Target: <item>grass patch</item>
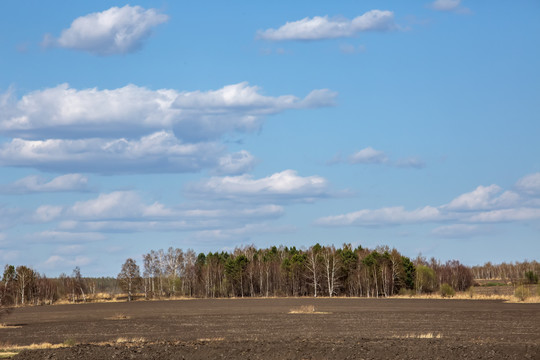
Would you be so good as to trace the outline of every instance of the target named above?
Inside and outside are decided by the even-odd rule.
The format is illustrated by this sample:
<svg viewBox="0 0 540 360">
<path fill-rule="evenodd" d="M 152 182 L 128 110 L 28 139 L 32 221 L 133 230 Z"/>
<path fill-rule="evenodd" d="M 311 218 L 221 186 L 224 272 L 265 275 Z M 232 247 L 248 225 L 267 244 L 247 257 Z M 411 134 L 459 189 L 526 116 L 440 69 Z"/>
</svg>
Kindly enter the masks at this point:
<svg viewBox="0 0 540 360">
<path fill-rule="evenodd" d="M 131 317 L 125 314 L 121 313 L 118 313 L 113 316 L 105 318 L 107 320 L 126 320 L 131 319 Z"/>
<path fill-rule="evenodd" d="M 6 329 L 21 328 L 22 326 L 15 325 L 11 325 L 1 324 L 0 322 L 0 329 Z"/>
<path fill-rule="evenodd" d="M 403 336 L 395 335 L 391 338 L 406 339 L 438 339 L 442 338 L 442 334 L 438 333 L 437 334 L 430 332 L 430 333 L 410 334 L 403 335 Z"/>
<path fill-rule="evenodd" d="M 214 338 L 203 338 L 197 339 L 197 341 L 202 342 L 216 342 L 223 341 L 226 339 L 223 337 L 216 337 Z"/>
<path fill-rule="evenodd" d="M 132 338 L 118 337 L 113 343 L 119 344 L 132 343 L 141 343 L 146 342 L 146 339 L 142 337 L 136 338 Z"/>
<path fill-rule="evenodd" d="M 314 305 L 304 305 L 299 307 L 291 309 L 289 312 L 289 314 L 329 314 L 329 312 L 324 312 L 316 311 Z"/>
</svg>

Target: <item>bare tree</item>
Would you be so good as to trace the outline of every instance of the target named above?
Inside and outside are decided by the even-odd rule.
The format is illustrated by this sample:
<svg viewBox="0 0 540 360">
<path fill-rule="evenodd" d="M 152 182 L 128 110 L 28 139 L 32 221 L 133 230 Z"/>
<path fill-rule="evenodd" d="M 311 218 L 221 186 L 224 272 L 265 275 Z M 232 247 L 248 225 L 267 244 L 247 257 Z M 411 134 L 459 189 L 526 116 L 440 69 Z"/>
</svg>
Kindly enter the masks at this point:
<svg viewBox="0 0 540 360">
<path fill-rule="evenodd" d="M 317 297 L 317 292 L 319 285 L 319 274 L 321 265 L 320 260 L 321 245 L 317 244 L 315 246 L 311 246 L 308 251 L 307 256 L 306 266 L 309 273 L 308 277 L 312 281 L 314 297 Z"/>
<path fill-rule="evenodd" d="M 329 247 L 324 247 L 322 250 L 322 254 L 324 262 L 326 276 L 328 288 L 329 297 L 332 297 L 335 292 L 335 288 L 337 284 L 338 259 L 336 255 L 336 250 L 333 245 Z"/>
<path fill-rule="evenodd" d="M 132 300 L 133 293 L 137 291 L 141 282 L 140 271 L 139 267 L 136 263 L 132 258 L 128 258 L 122 267 L 121 271 L 118 275 L 118 280 L 122 289 L 127 292 L 128 296 L 128 301 Z"/>
</svg>

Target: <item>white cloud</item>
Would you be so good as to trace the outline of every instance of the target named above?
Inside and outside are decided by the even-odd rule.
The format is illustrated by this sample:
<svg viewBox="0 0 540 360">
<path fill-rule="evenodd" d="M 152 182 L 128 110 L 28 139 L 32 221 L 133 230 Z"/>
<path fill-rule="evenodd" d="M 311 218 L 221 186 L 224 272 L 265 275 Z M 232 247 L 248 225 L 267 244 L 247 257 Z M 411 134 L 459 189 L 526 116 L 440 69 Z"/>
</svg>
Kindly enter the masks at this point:
<svg viewBox="0 0 540 360">
<path fill-rule="evenodd" d="M 33 217 L 33 221 L 38 222 L 50 222 L 56 219 L 61 215 L 63 211 L 63 206 L 44 205 L 40 205 L 36 210 Z"/>
<path fill-rule="evenodd" d="M 327 16 L 316 16 L 312 18 L 307 17 L 297 21 L 289 22 L 277 29 L 269 29 L 258 32 L 258 37 L 262 39 L 275 41 L 292 40 L 315 40 L 355 36 L 356 33 L 368 31 L 388 31 L 398 28 L 394 21 L 394 15 L 392 11 L 371 10 L 351 20 L 343 18 L 330 18 Z"/>
<path fill-rule="evenodd" d="M 60 139 L 34 140 L 14 139 L 10 142 L 0 145 L 0 165 L 6 166 L 31 167 L 46 171 L 68 171 L 95 172 L 108 174 L 123 173 L 140 173 L 195 172 L 205 168 L 218 166 L 223 152 L 223 146 L 213 142 L 185 143 L 176 138 L 171 132 L 160 131 L 137 140 L 117 139 L 102 139 L 98 138 L 71 140 Z"/>
<path fill-rule="evenodd" d="M 519 191 L 529 195 L 540 195 L 540 172 L 528 175 L 518 180 L 516 184 L 516 187 Z"/>
<path fill-rule="evenodd" d="M 174 131 L 177 138 L 190 141 L 197 140 L 214 139 L 228 132 L 258 130 L 262 123 L 262 117 L 269 114 L 274 114 L 290 109 L 322 107 L 333 105 L 336 94 L 326 89 L 314 90 L 303 99 L 290 95 L 274 97 L 262 95 L 259 88 L 244 82 L 226 86 L 221 89 L 208 91 L 180 92 L 171 89 L 151 90 L 133 85 L 111 90 L 86 89 L 80 90 L 70 88 L 68 84 L 62 84 L 56 87 L 32 92 L 25 95 L 18 101 L 11 97 L 0 102 L 0 133 L 25 139 L 41 139 L 45 138 L 66 139 L 101 137 L 113 138 L 122 137 L 130 138 L 158 131 Z"/>
<path fill-rule="evenodd" d="M 387 162 L 388 158 L 386 154 L 382 151 L 376 150 L 371 147 L 367 147 L 351 155 L 349 159 L 350 163 L 357 164 L 379 164 Z"/>
<path fill-rule="evenodd" d="M 493 184 L 489 186 L 478 186 L 474 191 L 463 194 L 452 200 L 446 207 L 448 209 L 457 211 L 480 210 L 492 209 L 499 207 L 507 207 L 516 204 L 520 199 L 519 195 L 510 191 L 506 191 L 499 196 L 495 196 L 503 190 L 498 186 Z"/>
<path fill-rule="evenodd" d="M 31 175 L 16 181 L 14 183 L 3 186 L 0 187 L 1 192 L 9 194 L 24 194 L 42 192 L 53 192 L 76 191 L 87 191 L 88 178 L 80 174 L 66 174 L 54 178 L 50 180 L 47 180 L 39 176 Z"/>
<path fill-rule="evenodd" d="M 245 174 L 240 176 L 214 177 L 191 185 L 188 190 L 191 194 L 195 194 L 217 198 L 244 200 L 252 200 L 256 199 L 277 201 L 282 200 L 297 200 L 310 201 L 316 198 L 324 197 L 328 196 L 328 183 L 326 179 L 319 176 L 312 176 L 304 177 L 297 175 L 296 171 L 292 170 L 286 170 L 264 178 L 255 179 L 250 175 Z"/>
<path fill-rule="evenodd" d="M 244 150 L 236 153 L 226 155 L 220 158 L 217 166 L 214 171 L 214 173 L 219 175 L 228 174 L 232 175 L 245 173 L 251 171 L 256 164 L 256 160 L 254 156 L 248 152 Z"/>
<path fill-rule="evenodd" d="M 452 12 L 463 13 L 469 13 L 470 11 L 468 8 L 461 6 L 461 0 L 437 0 L 429 4 L 429 8 L 430 7 L 435 10 L 440 11 Z"/>
<path fill-rule="evenodd" d="M 56 255 L 52 255 L 40 266 L 48 270 L 54 270 L 60 268 L 65 268 L 66 266 L 73 267 L 77 266 L 81 267 L 89 264 L 93 261 L 90 257 L 82 256 L 81 255 L 72 257 Z"/>
<path fill-rule="evenodd" d="M 426 207 L 410 211 L 405 210 L 404 207 L 390 207 L 373 210 L 366 209 L 341 215 L 324 217 L 317 220 L 315 224 L 325 226 L 369 226 L 394 225 L 412 223 L 424 223 L 444 220 L 440 210 L 434 207 L 426 206 Z"/>
<path fill-rule="evenodd" d="M 165 14 L 161 14 L 155 9 L 145 9 L 139 6 L 131 6 L 127 5 L 121 8 L 113 7 L 102 12 L 98 12 L 79 17 L 72 22 L 70 28 L 63 30 L 59 38 L 55 39 L 50 35 L 46 35 L 43 43 L 44 47 L 55 46 L 84 51 L 103 56 L 133 52 L 141 48 L 143 41 L 152 33 L 152 28 L 167 21 L 169 17 Z"/>
<path fill-rule="evenodd" d="M 518 207 L 519 208 L 514 208 L 495 210 L 488 211 L 484 212 L 480 212 L 471 216 L 466 220 L 470 222 L 487 223 L 509 222 L 520 221 L 524 221 L 535 220 L 540 219 L 540 209 L 536 208 Z"/>
<path fill-rule="evenodd" d="M 60 221 L 56 230 L 48 230 L 36 235 L 36 239 L 47 239 L 47 241 L 79 241 L 102 240 L 103 236 L 99 232 L 169 231 L 214 229 L 257 221 L 277 218 L 283 215 L 284 210 L 281 206 L 270 204 L 255 206 L 246 206 L 230 204 L 221 207 L 213 203 L 184 206 L 169 207 L 159 202 L 146 203 L 136 191 L 117 191 L 109 193 L 105 193 L 91 199 L 77 202 L 71 206 L 60 206 L 42 205 L 34 212 L 33 221 L 44 222 Z"/>
<path fill-rule="evenodd" d="M 478 229 L 470 223 L 494 223 L 528 221 L 540 219 L 540 202 L 523 197 L 512 191 L 502 191 L 501 187 L 494 184 L 489 186 L 478 186 L 474 191 L 460 195 L 447 204 L 436 207 L 428 206 L 410 211 L 405 210 L 403 206 L 395 207 L 390 207 L 372 210 L 366 209 L 350 213 L 319 218 L 315 223 L 322 226 L 377 226 L 405 224 L 418 224 L 432 222 L 454 222 L 454 224 L 446 225 L 433 230 L 434 235 L 443 237 L 472 236 L 476 234 L 475 230 L 483 233 L 486 229 Z M 535 174 L 523 178 L 526 184 L 531 180 L 534 186 Z"/>
</svg>

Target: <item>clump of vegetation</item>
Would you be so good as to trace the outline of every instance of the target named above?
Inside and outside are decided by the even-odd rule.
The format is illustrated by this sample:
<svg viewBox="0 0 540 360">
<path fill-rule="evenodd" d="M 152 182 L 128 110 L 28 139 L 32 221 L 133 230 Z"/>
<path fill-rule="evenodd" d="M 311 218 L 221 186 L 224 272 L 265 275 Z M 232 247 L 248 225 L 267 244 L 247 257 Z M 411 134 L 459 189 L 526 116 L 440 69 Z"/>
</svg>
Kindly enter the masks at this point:
<svg viewBox="0 0 540 360">
<path fill-rule="evenodd" d="M 521 285 L 517 287 L 514 292 L 514 296 L 520 300 L 520 301 L 524 301 L 530 296 L 530 292 L 529 291 L 525 286 Z"/>
<path fill-rule="evenodd" d="M 65 340 L 62 345 L 64 345 L 66 347 L 71 347 L 76 345 L 77 344 L 76 340 L 72 338 L 69 338 Z"/>
<path fill-rule="evenodd" d="M 118 313 L 113 316 L 104 319 L 109 320 L 127 320 L 131 318 L 131 317 L 125 314 L 122 313 Z"/>
<path fill-rule="evenodd" d="M 474 297 L 474 287 L 472 286 L 468 288 L 467 293 L 469 297 L 469 298 L 473 299 Z"/>
<path fill-rule="evenodd" d="M 443 298 L 446 297 L 452 297 L 455 295 L 455 291 L 452 286 L 446 283 L 443 283 L 440 287 L 440 293 Z"/>
</svg>

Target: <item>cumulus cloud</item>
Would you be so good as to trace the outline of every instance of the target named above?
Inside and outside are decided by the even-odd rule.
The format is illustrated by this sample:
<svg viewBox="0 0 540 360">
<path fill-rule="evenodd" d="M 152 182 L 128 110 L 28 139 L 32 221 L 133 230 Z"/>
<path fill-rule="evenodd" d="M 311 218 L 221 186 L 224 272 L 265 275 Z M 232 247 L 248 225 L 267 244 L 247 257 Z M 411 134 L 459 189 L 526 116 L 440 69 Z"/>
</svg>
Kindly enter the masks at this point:
<svg viewBox="0 0 540 360">
<path fill-rule="evenodd" d="M 327 16 L 316 16 L 312 18 L 307 17 L 298 21 L 288 22 L 277 29 L 269 29 L 258 32 L 258 37 L 262 39 L 275 41 L 292 40 L 315 40 L 348 37 L 350 37 L 360 32 L 371 31 L 388 31 L 398 28 L 394 21 L 394 15 L 392 11 L 372 10 L 351 20 L 343 18 L 330 18 Z"/>
<path fill-rule="evenodd" d="M 507 191 L 498 196 L 497 195 L 503 190 L 498 185 L 493 184 L 489 186 L 478 186 L 474 191 L 463 194 L 454 199 L 447 205 L 445 207 L 450 210 L 462 211 L 473 210 L 481 210 L 492 209 L 500 207 L 507 207 L 516 204 L 520 201 L 519 195 L 511 191 Z"/>
<path fill-rule="evenodd" d="M 213 203 L 204 203 L 171 207 L 156 201 L 147 203 L 136 191 L 115 191 L 115 192 L 99 194 L 97 197 L 77 202 L 70 206 L 41 205 L 34 213 L 32 221 L 44 223 L 58 221 L 58 228 L 40 233 L 38 239 L 45 238 L 49 241 L 86 240 L 96 239 L 97 232 L 169 231 L 213 229 L 248 222 L 274 219 L 283 215 L 284 209 L 280 205 L 269 204 L 244 206 L 229 204 L 220 207 Z"/>
<path fill-rule="evenodd" d="M 513 191 L 505 191 L 496 184 L 488 186 L 479 186 L 473 191 L 460 195 L 448 203 L 437 207 L 429 206 L 409 211 L 400 206 L 377 209 L 365 209 L 358 211 L 339 215 L 329 216 L 318 219 L 315 223 L 322 226 L 378 226 L 389 225 L 418 224 L 432 222 L 454 222 L 454 224 L 446 225 L 433 230 L 434 235 L 444 237 L 466 236 L 467 231 L 471 237 L 477 229 L 473 224 L 527 221 L 540 219 L 540 202 L 534 201 Z M 535 173 L 522 179 L 515 185 L 523 184 L 522 180 L 526 179 L 525 183 L 529 184 L 529 180 L 534 179 Z"/>
<path fill-rule="evenodd" d="M 46 35 L 42 44 L 46 47 L 59 47 L 85 51 L 97 55 L 106 56 L 110 55 L 131 53 L 141 48 L 145 39 L 149 37 L 154 27 L 167 21 L 169 17 L 165 14 L 161 14 L 155 9 L 145 9 L 139 6 L 127 5 L 123 7 L 113 7 L 105 11 L 93 13 L 75 19 L 69 28 L 62 31 L 60 37 L 56 39 L 49 34 Z"/>
<path fill-rule="evenodd" d="M 333 105 L 336 93 L 326 89 L 314 90 L 303 99 L 292 95 L 274 97 L 262 95 L 259 88 L 244 82 L 233 85 L 229 85 L 217 90 L 188 92 L 169 89 L 151 90 L 133 85 L 111 90 L 100 90 L 96 88 L 79 90 L 70 88 L 68 84 L 62 84 L 55 87 L 31 92 L 16 100 L 9 91 L 4 96 L 4 100 L 0 102 L 0 133 L 25 139 L 59 138 L 66 139 L 101 137 L 113 138 L 124 137 L 130 138 L 158 131 L 174 131 L 176 137 L 183 140 L 198 141 L 217 138 L 227 132 L 240 131 L 254 131 L 260 128 L 263 116 L 282 112 L 288 109 L 313 108 Z"/>
<path fill-rule="evenodd" d="M 20 179 L 11 184 L 0 186 L 0 192 L 7 194 L 24 194 L 44 192 L 55 192 L 78 191 L 88 191 L 88 178 L 80 174 L 65 174 L 67 175 L 62 175 L 49 180 L 39 176 L 33 175 Z"/>
<path fill-rule="evenodd" d="M 382 151 L 376 150 L 371 147 L 367 147 L 351 155 L 348 162 L 355 164 L 379 164 L 387 162 L 388 158 L 386 154 Z"/>
<path fill-rule="evenodd" d="M 469 13 L 470 11 L 468 8 L 461 6 L 461 0 L 437 0 L 429 4 L 429 8 L 430 7 L 435 10 L 440 11 L 450 12 L 465 13 Z"/>
<path fill-rule="evenodd" d="M 194 172 L 210 167 L 219 166 L 224 148 L 215 142 L 185 143 L 175 137 L 172 132 L 160 131 L 136 140 L 121 139 L 107 139 L 99 138 L 71 140 L 67 139 L 29 140 L 17 138 L 11 141 L 0 145 L 0 165 L 5 166 L 30 167 L 46 171 L 67 171 L 95 172 L 107 174 L 130 173 L 171 173 Z"/>
<path fill-rule="evenodd" d="M 194 194 L 205 197 L 251 201 L 256 199 L 278 201 L 290 200 L 311 201 L 317 198 L 325 197 L 329 196 L 328 183 L 325 178 L 318 176 L 312 176 L 304 177 L 300 176 L 293 170 L 286 170 L 267 177 L 255 179 L 250 175 L 246 174 L 238 176 L 215 177 L 192 184 L 188 188 L 190 194 Z"/>
</svg>

